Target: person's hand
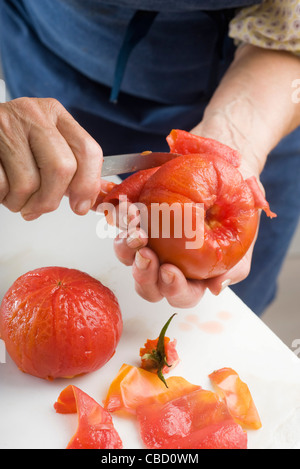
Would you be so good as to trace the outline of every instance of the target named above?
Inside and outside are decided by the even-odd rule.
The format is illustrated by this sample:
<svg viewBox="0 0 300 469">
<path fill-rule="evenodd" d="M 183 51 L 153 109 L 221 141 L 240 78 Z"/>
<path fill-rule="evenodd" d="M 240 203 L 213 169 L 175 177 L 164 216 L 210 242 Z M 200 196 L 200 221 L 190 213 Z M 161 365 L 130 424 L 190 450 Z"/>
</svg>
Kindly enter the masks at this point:
<svg viewBox="0 0 300 469">
<path fill-rule="evenodd" d="M 186 279 L 183 273 L 175 266 L 171 264 L 160 265 L 159 260 L 155 253 L 147 246 L 147 239 L 146 234 L 139 230 L 124 238 L 124 233 L 119 234 L 115 240 L 114 247 L 117 258 L 125 265 L 132 266 L 132 271 L 135 282 L 135 288 L 137 292 L 141 297 L 150 302 L 158 302 L 165 297 L 171 306 L 179 308 L 190 308 L 197 305 L 203 296 L 207 288 L 215 295 L 219 295 L 224 288 L 239 282 L 248 276 L 250 270 L 254 241 L 246 254 L 239 263 L 226 273 L 212 279 L 204 280 L 190 280 Z"/>
<path fill-rule="evenodd" d="M 72 210 L 79 215 L 85 215 L 94 204 L 100 190 L 101 182 L 100 177 L 103 158 L 102 149 L 94 139 L 80 126 L 60 103 L 54 99 L 20 98 L 0 105 L 0 202 L 12 212 L 20 212 L 24 219 L 33 220 L 45 213 L 53 211 L 57 209 L 64 195 L 68 196 Z"/>
</svg>

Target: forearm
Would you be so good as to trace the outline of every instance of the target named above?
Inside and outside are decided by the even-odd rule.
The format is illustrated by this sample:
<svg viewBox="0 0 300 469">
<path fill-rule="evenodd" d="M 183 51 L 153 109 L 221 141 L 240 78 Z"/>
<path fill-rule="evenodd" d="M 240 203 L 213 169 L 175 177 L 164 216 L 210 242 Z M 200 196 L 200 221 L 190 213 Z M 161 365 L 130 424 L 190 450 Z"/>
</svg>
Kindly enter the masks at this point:
<svg viewBox="0 0 300 469">
<path fill-rule="evenodd" d="M 269 153 L 278 143 L 285 136 L 300 125 L 300 103 L 293 102 L 292 96 L 293 92 L 292 83 L 295 79 L 300 78 L 300 58 L 289 53 L 258 48 L 250 45 L 245 45 L 237 51 L 235 59 L 228 70 L 206 109 L 202 122 L 191 131 L 198 134 L 216 139 L 239 150 L 249 173 L 260 174 L 263 168 Z"/>
</svg>

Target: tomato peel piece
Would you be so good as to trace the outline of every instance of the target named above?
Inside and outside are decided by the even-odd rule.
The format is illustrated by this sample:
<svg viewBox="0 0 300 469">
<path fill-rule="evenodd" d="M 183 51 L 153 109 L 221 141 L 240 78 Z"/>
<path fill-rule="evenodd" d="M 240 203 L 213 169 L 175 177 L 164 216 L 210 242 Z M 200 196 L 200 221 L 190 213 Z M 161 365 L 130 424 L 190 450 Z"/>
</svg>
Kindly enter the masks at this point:
<svg viewBox="0 0 300 469">
<path fill-rule="evenodd" d="M 227 408 L 225 403 L 219 399 L 216 393 L 206 390 L 200 389 L 172 400 L 164 404 L 156 403 L 152 405 L 142 406 L 137 409 L 137 418 L 139 423 L 142 440 L 146 447 L 150 449 L 247 449 L 247 434 L 242 430 L 241 426 L 234 421 Z"/>
<path fill-rule="evenodd" d="M 271 211 L 270 208 L 269 204 L 265 198 L 258 184 L 257 180 L 255 176 L 253 176 L 245 180 L 251 190 L 252 193 L 254 198 L 256 208 L 264 210 L 267 216 L 271 218 L 273 218 L 277 217 L 277 214 Z"/>
<path fill-rule="evenodd" d="M 64 414 L 77 412 L 78 416 L 78 426 L 76 432 L 68 444 L 67 449 L 122 449 L 123 446 L 120 437 L 113 424 L 111 415 L 99 404 L 87 394 L 73 385 L 69 385 L 61 392 L 54 406 L 56 412 Z"/>
<path fill-rule="evenodd" d="M 198 153 L 212 153 L 222 158 L 234 166 L 239 168 L 241 161 L 241 156 L 239 152 L 222 143 L 210 138 L 205 138 L 183 130 L 173 129 L 167 137 L 167 141 L 170 148 L 170 153 L 178 153 L 182 155 Z"/>
<path fill-rule="evenodd" d="M 242 381 L 237 373 L 231 368 L 223 368 L 210 373 L 209 377 L 216 391 L 225 401 L 230 413 L 233 417 L 243 428 L 256 430 L 262 427 L 262 424 L 258 412 L 247 384 Z"/>
<path fill-rule="evenodd" d="M 145 370 L 141 368 L 126 364 L 123 364 L 115 378 L 110 385 L 104 404 L 104 408 L 110 412 L 117 412 L 124 415 L 135 415 L 136 411 L 139 406 L 157 402 L 162 403 L 166 402 L 172 398 L 181 396 L 198 389 L 202 387 L 190 383 L 182 377 L 171 377 L 166 380 L 168 388 L 166 387 L 156 374 Z"/>
</svg>

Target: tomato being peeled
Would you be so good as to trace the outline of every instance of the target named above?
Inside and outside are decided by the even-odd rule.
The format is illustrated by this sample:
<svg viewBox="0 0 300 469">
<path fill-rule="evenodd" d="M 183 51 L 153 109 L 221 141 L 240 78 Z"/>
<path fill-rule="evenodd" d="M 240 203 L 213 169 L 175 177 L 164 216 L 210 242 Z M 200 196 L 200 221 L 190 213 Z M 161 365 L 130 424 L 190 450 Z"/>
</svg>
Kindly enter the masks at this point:
<svg viewBox="0 0 300 469">
<path fill-rule="evenodd" d="M 237 152 L 214 140 L 201 138 L 184 131 L 173 130 L 167 139 L 171 150 L 181 155 L 158 168 L 142 171 L 132 175 L 120 185 L 115 186 L 109 194 L 104 198 L 104 202 L 117 203 L 121 196 L 126 196 L 129 202 L 142 204 L 148 216 L 141 218 L 142 227 L 147 225 L 148 245 L 157 255 L 161 264 L 170 263 L 180 268 L 187 278 L 196 279 L 205 279 L 214 277 L 225 273 L 240 261 L 254 240 L 258 227 L 259 209 L 263 209 L 270 218 L 274 216 L 254 177 L 245 181 L 239 170 L 240 158 Z M 172 210 L 158 213 L 158 207 L 171 207 Z M 168 223 L 168 229 L 164 231 L 164 225 Z"/>
<path fill-rule="evenodd" d="M 122 333 L 122 318 L 120 309 L 117 299 L 111 290 L 103 285 L 100 281 L 81 271 L 60 267 L 45 267 L 26 273 L 16 280 L 4 297 L 0 309 L 0 334 L 5 343 L 8 353 L 22 371 L 40 378 L 51 379 L 62 377 L 69 377 L 93 371 L 103 366 L 114 354 Z"/>
</svg>

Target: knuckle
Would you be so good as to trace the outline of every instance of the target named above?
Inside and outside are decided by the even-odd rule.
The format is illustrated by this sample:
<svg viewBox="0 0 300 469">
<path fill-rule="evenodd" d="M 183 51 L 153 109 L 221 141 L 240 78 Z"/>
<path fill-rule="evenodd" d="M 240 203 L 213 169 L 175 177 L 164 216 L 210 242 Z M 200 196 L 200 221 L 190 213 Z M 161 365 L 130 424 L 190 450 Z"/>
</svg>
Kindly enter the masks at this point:
<svg viewBox="0 0 300 469">
<path fill-rule="evenodd" d="M 82 157 L 92 159 L 92 158 L 100 165 L 103 157 L 103 153 L 101 148 L 99 144 L 91 137 L 87 135 L 88 136 L 82 137 L 78 143 L 78 150 Z"/>
<path fill-rule="evenodd" d="M 137 282 L 135 284 L 135 290 L 138 295 L 145 300 L 151 303 L 156 303 L 162 300 L 163 296 L 158 293 L 155 293 L 151 292 L 146 289 L 144 289 L 142 285 Z"/>
<path fill-rule="evenodd" d="M 33 194 L 39 187 L 39 181 L 38 181 L 34 179 L 24 179 L 24 181 L 22 181 L 22 184 L 19 184 L 14 187 L 13 187 L 11 191 L 17 199 L 21 199 L 29 196 Z"/>
<path fill-rule="evenodd" d="M 75 173 L 77 169 L 77 164 L 75 158 L 63 158 L 59 159 L 56 159 L 52 161 L 52 166 L 51 170 L 53 174 L 57 177 L 61 179 L 69 178 L 73 176 Z"/>
<path fill-rule="evenodd" d="M 23 118 L 27 115 L 35 115 L 39 106 L 37 105 L 39 101 L 35 98 L 22 97 L 14 100 L 9 103 L 8 103 L 11 109 L 17 117 L 22 118 Z"/>
<path fill-rule="evenodd" d="M 60 202 L 61 201 L 56 198 L 54 199 L 53 197 L 49 198 L 44 198 L 38 197 L 38 193 L 37 196 L 28 204 L 26 208 L 26 212 L 35 213 L 41 213 L 39 214 L 53 212 L 59 208 Z"/>
<path fill-rule="evenodd" d="M 195 307 L 198 304 L 200 300 L 199 298 L 195 299 L 187 298 L 179 298 L 175 296 L 173 297 L 171 296 L 166 298 L 170 306 L 173 307 L 182 309 Z"/>
<path fill-rule="evenodd" d="M 42 98 L 43 100 L 43 102 L 50 111 L 58 112 L 64 109 L 63 105 L 57 99 L 53 98 Z"/>
<path fill-rule="evenodd" d="M 54 211 L 57 210 L 60 204 L 57 200 L 56 202 L 50 199 L 50 201 L 46 201 L 42 203 L 39 207 L 39 211 L 43 213 L 49 213 Z"/>
<path fill-rule="evenodd" d="M 101 182 L 99 178 L 95 180 L 87 179 L 78 182 L 74 180 L 74 184 L 72 184 L 72 193 L 74 196 L 77 195 L 81 196 L 81 198 L 84 198 L 93 199 L 99 195 L 101 188 Z"/>
</svg>

